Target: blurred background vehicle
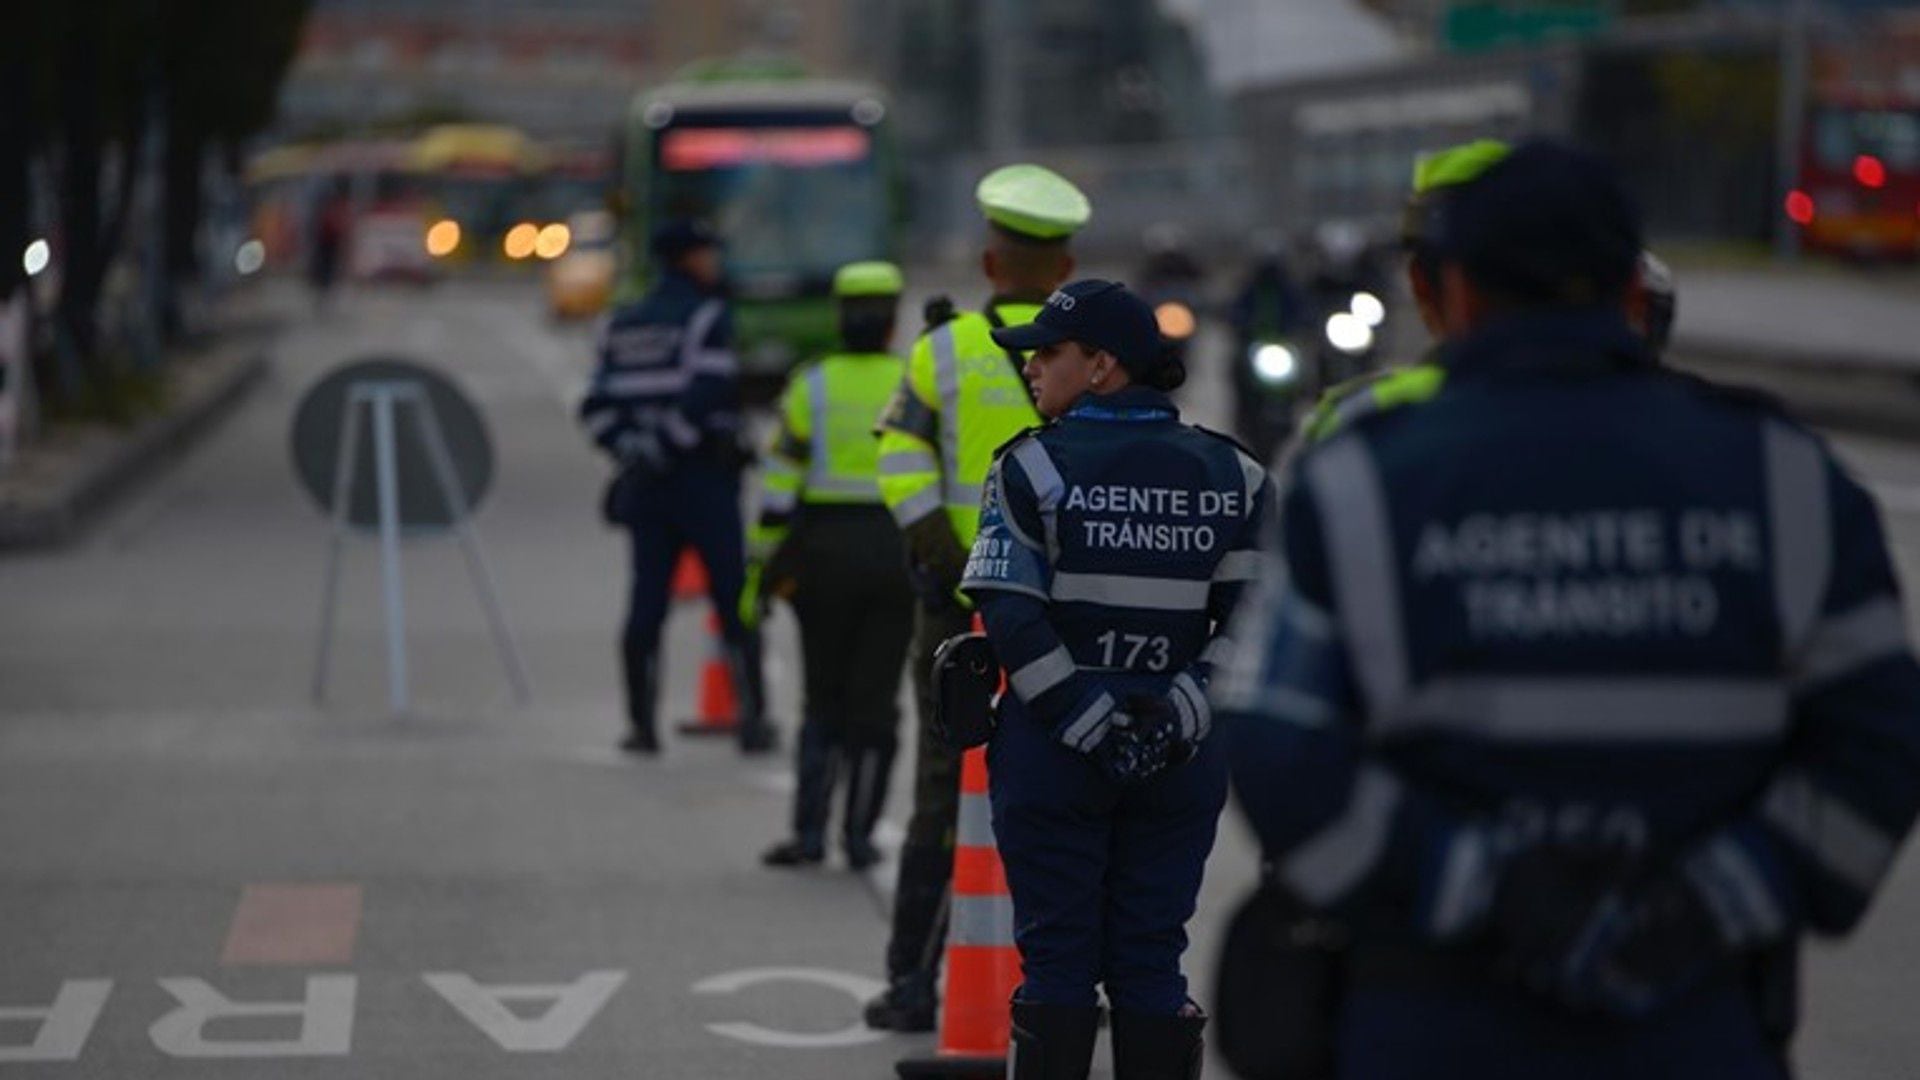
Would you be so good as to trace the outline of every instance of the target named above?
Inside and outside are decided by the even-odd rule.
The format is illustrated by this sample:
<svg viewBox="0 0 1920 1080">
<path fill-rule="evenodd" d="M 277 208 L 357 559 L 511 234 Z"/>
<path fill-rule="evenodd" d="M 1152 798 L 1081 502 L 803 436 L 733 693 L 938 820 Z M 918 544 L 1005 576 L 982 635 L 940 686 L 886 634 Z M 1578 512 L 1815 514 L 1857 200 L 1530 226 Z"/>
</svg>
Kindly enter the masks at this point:
<svg viewBox="0 0 1920 1080">
<path fill-rule="evenodd" d="M 616 226 L 612 214 L 604 210 L 588 210 L 571 214 L 565 223 L 570 241 L 565 250 L 548 262 L 545 277 L 548 312 L 554 319 L 578 319 L 596 316 L 605 310 L 613 294 L 618 266 L 615 244 Z"/>
<path fill-rule="evenodd" d="M 689 217 L 709 221 L 726 241 L 726 265 L 735 300 L 736 335 L 750 398 L 769 399 L 796 360 L 832 347 L 835 327 L 830 288 L 834 270 L 853 261 L 893 258 L 898 223 L 884 99 L 877 88 L 865 84 L 806 78 L 797 68 L 713 63 L 685 70 L 674 82 L 636 97 L 625 130 L 620 196 L 629 263 L 622 276 L 622 293 L 638 292 L 650 274 L 642 241 L 653 224 L 666 218 Z"/>
</svg>

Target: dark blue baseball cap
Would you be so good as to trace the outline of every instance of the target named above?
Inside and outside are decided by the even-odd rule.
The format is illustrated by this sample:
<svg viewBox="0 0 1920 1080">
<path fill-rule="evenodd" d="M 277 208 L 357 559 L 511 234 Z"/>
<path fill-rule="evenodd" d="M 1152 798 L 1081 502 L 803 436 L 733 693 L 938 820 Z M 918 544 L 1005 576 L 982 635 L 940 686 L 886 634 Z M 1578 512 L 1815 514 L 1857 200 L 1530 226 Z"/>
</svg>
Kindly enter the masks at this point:
<svg viewBox="0 0 1920 1080">
<path fill-rule="evenodd" d="M 723 246 L 719 234 L 703 221 L 687 218 L 669 219 L 654 228 L 650 237 L 650 249 L 656 258 L 666 262 L 671 262 L 698 248 Z"/>
<path fill-rule="evenodd" d="M 1537 139 L 1523 142 L 1473 180 L 1449 189 L 1447 197 L 1436 204 L 1433 241 L 1442 260 L 1458 262 L 1473 281 L 1527 303 L 1594 304 L 1617 298 L 1632 279 L 1643 244 L 1640 214 L 1612 165 L 1599 156 L 1555 140 Z"/>
<path fill-rule="evenodd" d="M 992 330 L 992 339 L 1004 348 L 1024 351 L 1069 340 L 1111 353 L 1130 374 L 1138 375 L 1155 367 L 1166 351 L 1152 307 L 1120 283 L 1098 279 L 1086 279 L 1066 284 L 1051 294 L 1032 322 Z"/>
</svg>

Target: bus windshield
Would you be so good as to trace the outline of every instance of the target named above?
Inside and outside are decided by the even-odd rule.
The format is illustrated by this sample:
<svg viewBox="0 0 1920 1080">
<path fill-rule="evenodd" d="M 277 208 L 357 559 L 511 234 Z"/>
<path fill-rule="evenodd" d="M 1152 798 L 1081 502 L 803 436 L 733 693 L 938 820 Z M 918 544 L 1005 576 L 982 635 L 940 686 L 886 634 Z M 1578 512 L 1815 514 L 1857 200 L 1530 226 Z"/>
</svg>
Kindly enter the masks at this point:
<svg viewBox="0 0 1920 1080">
<path fill-rule="evenodd" d="M 660 217 L 699 217 L 714 221 L 726 239 L 729 271 L 749 278 L 758 274 L 826 275 L 845 262 L 869 257 L 883 237 L 885 204 L 870 131 L 852 124 L 705 125 L 689 123 L 662 130 L 655 143 L 654 207 Z"/>
</svg>

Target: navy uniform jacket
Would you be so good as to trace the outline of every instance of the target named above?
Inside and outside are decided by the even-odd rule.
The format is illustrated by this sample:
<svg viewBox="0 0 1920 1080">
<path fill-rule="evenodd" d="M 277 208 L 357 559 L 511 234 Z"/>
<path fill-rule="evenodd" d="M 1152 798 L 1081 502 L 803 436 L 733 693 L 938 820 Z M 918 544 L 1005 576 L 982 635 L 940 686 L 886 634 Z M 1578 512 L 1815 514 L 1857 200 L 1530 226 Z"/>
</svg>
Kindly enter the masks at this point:
<svg viewBox="0 0 1920 1080">
<path fill-rule="evenodd" d="M 1449 349 L 1447 385 L 1427 404 L 1369 415 L 1301 456 L 1281 505 L 1278 552 L 1236 623 L 1237 652 L 1216 686 L 1216 706 L 1232 719 L 1234 786 L 1284 881 L 1308 901 L 1421 940 L 1447 939 L 1490 886 L 1489 856 L 1542 842 L 1625 850 L 1679 869 L 1702 895 L 1728 943 L 1759 946 L 1808 928 L 1839 933 L 1856 923 L 1920 806 L 1920 677 L 1874 505 L 1817 439 L 1763 403 L 1654 367 L 1620 321 L 1600 314 L 1515 317 Z"/>
<path fill-rule="evenodd" d="M 979 606 L 1018 710 L 1045 725 L 1070 746 L 1085 750 L 1096 744 L 1128 692 L 1168 694 L 1181 718 L 1184 736 L 1198 742 L 1212 727 L 1204 690 L 1212 666 L 1224 652 L 1224 624 L 1257 566 L 1258 522 L 1269 510 L 1272 486 L 1263 467 L 1227 438 L 1182 424 L 1169 398 L 1156 391 L 1134 386 L 1110 395 L 1085 398 L 1062 418 L 1004 445 L 988 477 L 980 526 L 961 587 Z"/>
<path fill-rule="evenodd" d="M 579 411 L 580 421 L 594 441 L 623 465 L 641 464 L 656 473 L 696 454 L 723 452 L 734 445 L 739 426 L 738 365 L 732 349 L 732 319 L 725 301 L 683 275 L 669 271 L 639 300 L 612 313 L 598 344 L 598 365 Z"/>
</svg>

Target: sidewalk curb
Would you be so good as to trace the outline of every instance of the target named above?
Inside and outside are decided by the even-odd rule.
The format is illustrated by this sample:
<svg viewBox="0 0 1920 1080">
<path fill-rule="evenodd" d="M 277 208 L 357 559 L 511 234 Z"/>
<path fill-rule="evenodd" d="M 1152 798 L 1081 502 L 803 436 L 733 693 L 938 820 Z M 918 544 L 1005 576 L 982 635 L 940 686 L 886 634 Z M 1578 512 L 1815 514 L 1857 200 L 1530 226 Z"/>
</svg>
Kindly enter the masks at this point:
<svg viewBox="0 0 1920 1080">
<path fill-rule="evenodd" d="M 76 538 L 89 517 L 122 492 L 187 449 L 245 397 L 268 370 L 269 360 L 264 344 L 252 343 L 241 353 L 210 356 L 190 363 L 222 365 L 215 375 L 188 384 L 181 399 L 165 414 L 148 418 L 131 429 L 79 449 L 73 460 L 47 465 L 45 490 L 18 490 L 22 486 L 0 478 L 0 551 L 58 547 Z M 22 459 L 31 460 L 37 451 L 29 449 Z"/>
</svg>

